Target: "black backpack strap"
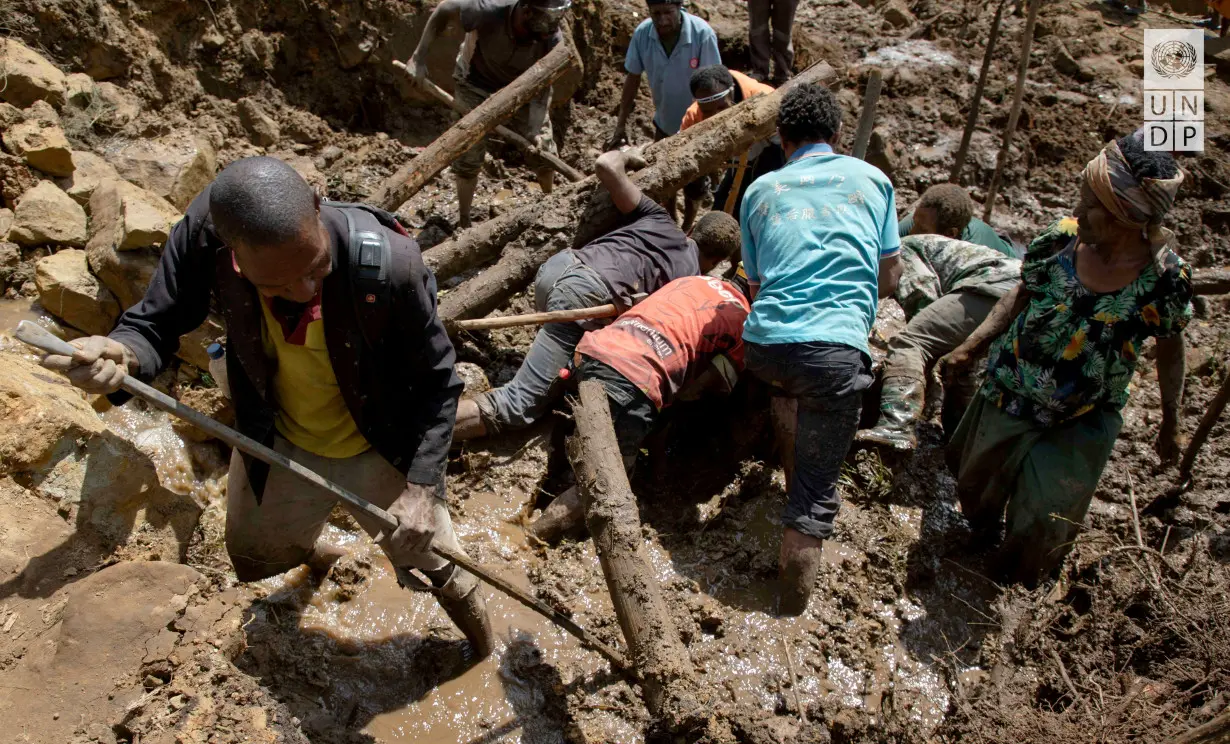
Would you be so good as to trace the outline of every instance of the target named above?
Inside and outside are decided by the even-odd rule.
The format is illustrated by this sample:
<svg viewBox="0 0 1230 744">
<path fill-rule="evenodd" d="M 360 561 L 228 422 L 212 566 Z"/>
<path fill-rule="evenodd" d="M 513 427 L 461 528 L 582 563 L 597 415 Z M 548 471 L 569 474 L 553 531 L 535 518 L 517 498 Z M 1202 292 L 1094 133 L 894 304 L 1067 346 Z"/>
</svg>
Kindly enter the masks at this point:
<svg viewBox="0 0 1230 744">
<path fill-rule="evenodd" d="M 365 340 L 373 350 L 381 349 L 391 303 L 391 283 L 390 279 L 391 249 L 387 236 L 378 230 L 361 230 L 356 223 L 352 209 L 340 208 L 347 221 L 348 233 L 348 269 L 356 315 Z"/>
</svg>

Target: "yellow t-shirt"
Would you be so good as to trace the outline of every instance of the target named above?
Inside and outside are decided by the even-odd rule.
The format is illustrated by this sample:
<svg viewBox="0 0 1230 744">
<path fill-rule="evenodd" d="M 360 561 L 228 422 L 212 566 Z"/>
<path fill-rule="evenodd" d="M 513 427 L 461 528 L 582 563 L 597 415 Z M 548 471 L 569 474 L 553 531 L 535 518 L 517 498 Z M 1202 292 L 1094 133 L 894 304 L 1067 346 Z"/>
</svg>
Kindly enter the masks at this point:
<svg viewBox="0 0 1230 744">
<path fill-rule="evenodd" d="M 274 391 L 276 407 L 275 424 L 279 433 L 295 445 L 320 456 L 332 458 L 349 458 L 365 452 L 371 446 L 359 430 L 345 403 L 330 361 L 325 341 L 323 319 L 318 315 L 308 323 L 301 344 L 288 341 L 281 325 L 273 315 L 268 300 L 260 298 L 264 321 L 262 333 L 266 356 L 276 361 Z"/>
</svg>

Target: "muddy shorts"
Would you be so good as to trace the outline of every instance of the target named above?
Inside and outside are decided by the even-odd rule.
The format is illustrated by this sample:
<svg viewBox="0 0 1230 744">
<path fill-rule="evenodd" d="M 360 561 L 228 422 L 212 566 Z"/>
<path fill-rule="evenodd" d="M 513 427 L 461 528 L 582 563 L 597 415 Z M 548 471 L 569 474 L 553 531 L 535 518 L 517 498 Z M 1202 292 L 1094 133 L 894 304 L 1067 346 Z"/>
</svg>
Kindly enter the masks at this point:
<svg viewBox="0 0 1230 744">
<path fill-rule="evenodd" d="M 329 491 L 307 482 L 283 468 L 270 466 L 259 506 L 240 452 L 233 451 L 228 478 L 225 541 L 235 571 L 241 581 L 253 581 L 282 573 L 300 565 L 310 556 L 338 498 Z M 273 449 L 382 508 L 387 508 L 401 495 L 406 485 L 405 476 L 373 449 L 351 458 L 324 458 L 303 449 L 276 435 Z M 435 515 L 438 528 L 436 541 L 460 551 L 445 499 L 436 498 Z M 389 556 L 396 565 L 434 571 L 444 568 L 448 563 L 432 553 Z M 355 514 L 355 518 L 369 535 L 375 536 L 381 529 L 366 516 Z"/>
<path fill-rule="evenodd" d="M 596 380 L 602 383 L 607 394 L 616 437 L 626 469 L 630 474 L 642 444 L 654 428 L 658 412 L 652 401 L 635 385 L 615 369 L 604 363 L 588 357 L 582 357 L 582 363 L 578 370 L 578 381 Z"/>
<path fill-rule="evenodd" d="M 997 526 L 1007 513 L 1007 537 L 1000 553 L 1011 563 L 1001 566 L 1012 580 L 1031 584 L 1060 564 L 1069 551 L 1084 519 L 1123 422 L 1119 411 L 1096 409 L 1055 427 L 1044 428 L 1029 419 L 1011 416 L 977 394 L 957 429 L 946 453 L 950 470 L 957 475 L 957 494 L 964 514 L 977 529 Z"/>
<path fill-rule="evenodd" d="M 545 116 L 541 130 L 529 132 L 529 105 L 525 105 L 503 124 L 520 134 L 533 144 L 540 135 L 545 135 L 548 141 L 548 150 L 552 155 L 557 153 L 549 114 Z M 488 145 L 487 138 L 486 137 L 452 163 L 452 169 L 455 176 L 463 178 L 472 178 L 477 177 L 482 168 Z M 493 93 L 485 90 L 462 78 L 454 77 L 454 96 L 456 101 L 469 109 L 473 109 L 489 98 Z M 550 167 L 538 157 L 527 155 L 526 165 L 533 170 L 540 171 Z M 460 113 L 455 119 L 461 119 Z"/>
<path fill-rule="evenodd" d="M 788 501 L 783 516 L 783 525 L 810 536 L 826 540 L 831 534 L 840 503 L 837 486 L 841 465 L 854 439 L 861 414 L 863 391 L 871 386 L 870 358 L 862 352 L 847 345 L 819 342 L 762 345 L 746 341 L 745 346 L 746 369 L 771 387 L 774 393 L 798 400 L 793 453 L 793 476 L 789 485 Z"/>
</svg>

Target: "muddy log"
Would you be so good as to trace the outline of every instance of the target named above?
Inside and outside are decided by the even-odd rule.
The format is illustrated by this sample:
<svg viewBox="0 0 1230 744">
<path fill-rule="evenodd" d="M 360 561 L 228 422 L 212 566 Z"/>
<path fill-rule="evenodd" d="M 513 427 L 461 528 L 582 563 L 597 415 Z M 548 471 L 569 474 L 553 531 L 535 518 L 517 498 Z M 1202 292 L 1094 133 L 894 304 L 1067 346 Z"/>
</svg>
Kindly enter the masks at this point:
<svg viewBox="0 0 1230 744">
<path fill-rule="evenodd" d="M 528 284 L 540 264 L 556 252 L 570 246 L 579 247 L 617 226 L 620 216 L 604 189 L 595 189 L 597 179 L 593 177 L 570 184 L 524 208 L 508 212 L 453 240 L 424 252 L 424 260 L 441 281 L 501 255 L 497 264 L 446 295 L 440 303 L 440 315 L 446 322 L 480 316 L 496 308 Z M 646 195 L 656 199 L 680 189 L 698 177 L 721 169 L 731 156 L 772 135 L 783 91 L 800 82 L 830 83 L 836 75 L 830 65 L 818 63 L 772 94 L 753 98 L 645 149 L 645 158 L 652 164 L 632 177 Z M 561 242 L 560 233 L 569 233 Z"/>
<path fill-rule="evenodd" d="M 495 93 L 442 134 L 410 162 L 385 181 L 368 200 L 390 211 L 395 211 L 440 172 L 477 143 L 493 129 L 508 119 L 566 72 L 573 59 L 568 44 L 559 44 L 514 81 Z"/>
<path fill-rule="evenodd" d="M 689 728 L 712 711 L 700 701 L 693 666 L 652 572 L 644 544 L 637 505 L 626 474 L 614 430 L 605 389 L 597 380 L 580 383 L 580 402 L 574 406 L 576 433 L 569 439 L 568 452 L 586 515 L 586 522 L 594 542 L 618 620 L 630 650 L 633 663 L 642 676 L 642 689 L 649 712 L 659 721 L 674 731 Z"/>
<path fill-rule="evenodd" d="M 1230 711 L 1222 713 L 1206 723 L 1182 735 L 1169 740 L 1168 744 L 1230 744 Z"/>
<path fill-rule="evenodd" d="M 1209 295 L 1230 294 L 1230 267 L 1221 267 L 1223 268 L 1198 269 L 1194 271 L 1192 283 L 1194 295 Z"/>
</svg>

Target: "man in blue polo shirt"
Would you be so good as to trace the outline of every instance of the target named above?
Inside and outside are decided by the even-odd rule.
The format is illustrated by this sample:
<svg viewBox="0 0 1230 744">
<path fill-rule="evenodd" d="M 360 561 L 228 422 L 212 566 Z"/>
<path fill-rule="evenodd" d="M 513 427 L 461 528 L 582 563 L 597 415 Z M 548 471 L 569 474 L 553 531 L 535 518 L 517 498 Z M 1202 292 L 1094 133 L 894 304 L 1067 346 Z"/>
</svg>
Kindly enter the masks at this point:
<svg viewBox="0 0 1230 744">
<path fill-rule="evenodd" d="M 797 421 L 777 428 L 782 432 L 797 430 L 781 442 L 788 483 L 788 502 L 783 518 L 780 611 L 795 616 L 805 611 L 820 563 L 822 540 L 830 536 L 840 503 L 836 487 L 841 465 L 857 430 L 863 392 L 872 382 L 867 341 L 880 299 L 893 295 L 902 270 L 893 186 L 879 169 L 858 159 L 834 154 L 829 142 L 836 141 L 843 117 L 838 101 L 826 87 L 804 83 L 787 91 L 780 104 L 777 126 L 787 165 L 754 181 L 742 203 L 743 260 L 754 302 L 744 329 L 747 369 L 781 396 L 797 399 Z"/>
<path fill-rule="evenodd" d="M 647 74 L 655 107 L 655 141 L 678 132 L 685 113 L 693 101 L 690 85 L 691 74 L 698 68 L 721 63 L 716 34 L 704 20 L 682 10 L 682 0 L 647 0 L 650 16 L 637 27 L 630 42 L 625 61 L 626 76 L 615 131 L 606 149 L 615 149 L 626 140 L 626 123 L 634 107 L 642 73 Z"/>
</svg>

